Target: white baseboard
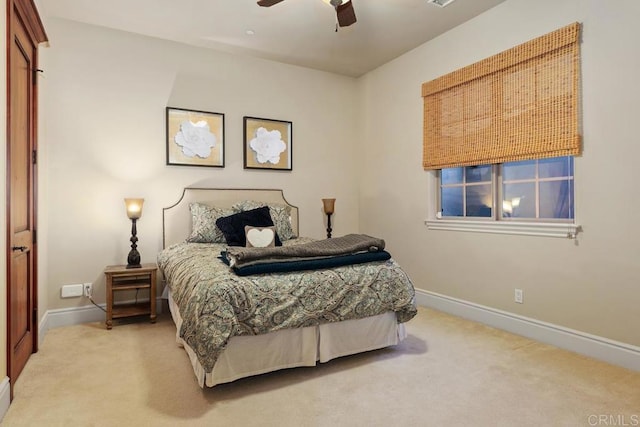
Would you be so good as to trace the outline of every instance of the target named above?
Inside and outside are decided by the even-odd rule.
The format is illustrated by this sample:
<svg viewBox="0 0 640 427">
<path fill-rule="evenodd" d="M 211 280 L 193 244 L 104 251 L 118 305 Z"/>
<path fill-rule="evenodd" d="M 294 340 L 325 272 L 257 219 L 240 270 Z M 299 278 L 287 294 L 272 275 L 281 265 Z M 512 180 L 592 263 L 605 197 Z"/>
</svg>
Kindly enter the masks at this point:
<svg viewBox="0 0 640 427">
<path fill-rule="evenodd" d="M 103 322 L 107 319 L 105 312 L 94 305 L 88 305 L 86 306 L 60 309 L 50 310 L 46 312 L 39 325 L 38 336 L 39 345 L 41 345 L 48 330 L 59 327 L 91 322 Z M 162 298 L 156 298 L 156 309 L 158 315 L 162 312 Z M 103 309 L 107 309 L 105 304 L 99 304 Z"/>
<path fill-rule="evenodd" d="M 5 377 L 0 383 L 0 422 L 1 422 L 8 410 L 10 405 L 10 384 L 9 377 Z"/>
<path fill-rule="evenodd" d="M 41 345 L 48 330 L 59 327 L 98 321 L 105 321 L 105 312 L 93 305 L 86 306 L 51 310 L 47 311 L 43 317 L 39 325 L 39 342 Z M 104 304 L 102 306 L 104 309 Z"/>
<path fill-rule="evenodd" d="M 478 322 L 541 342 L 545 343 L 636 371 L 640 371 L 640 347 L 616 341 L 515 314 L 436 293 L 422 290 L 416 290 L 416 300 L 417 304 Z"/>
</svg>

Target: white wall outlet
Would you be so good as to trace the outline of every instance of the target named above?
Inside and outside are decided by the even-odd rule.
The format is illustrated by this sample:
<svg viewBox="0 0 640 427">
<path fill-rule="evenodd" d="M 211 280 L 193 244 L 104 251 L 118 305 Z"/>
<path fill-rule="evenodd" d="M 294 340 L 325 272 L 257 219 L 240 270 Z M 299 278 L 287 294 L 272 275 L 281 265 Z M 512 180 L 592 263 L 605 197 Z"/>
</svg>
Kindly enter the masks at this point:
<svg viewBox="0 0 640 427">
<path fill-rule="evenodd" d="M 83 288 L 84 286 L 84 296 L 90 298 L 92 295 L 92 283 L 84 283 Z"/>
<path fill-rule="evenodd" d="M 523 290 L 521 289 L 515 289 L 514 298 L 515 302 L 518 303 L 523 304 Z"/>
<path fill-rule="evenodd" d="M 64 298 L 78 297 L 83 295 L 83 285 L 81 284 L 74 284 L 70 285 L 66 285 L 62 286 L 61 291 L 61 297 Z"/>
</svg>

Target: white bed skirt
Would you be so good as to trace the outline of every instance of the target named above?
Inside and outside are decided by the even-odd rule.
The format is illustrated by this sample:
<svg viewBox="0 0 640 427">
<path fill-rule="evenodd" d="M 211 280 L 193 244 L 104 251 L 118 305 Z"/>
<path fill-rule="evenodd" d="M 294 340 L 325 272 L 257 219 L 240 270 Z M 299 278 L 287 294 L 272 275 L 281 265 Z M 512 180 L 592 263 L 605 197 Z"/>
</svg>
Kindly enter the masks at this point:
<svg viewBox="0 0 640 427">
<path fill-rule="evenodd" d="M 282 369 L 305 366 L 315 366 L 318 360 L 323 363 L 338 357 L 359 353 L 395 345 L 402 341 L 407 336 L 404 324 L 398 324 L 395 313 L 389 312 L 366 318 L 295 329 L 288 329 L 261 335 L 232 337 L 217 361 L 212 372 L 206 372 L 200 364 L 194 351 L 178 336 L 182 321 L 178 308 L 169 294 L 168 298 L 170 311 L 177 328 L 176 339 L 179 344 L 184 347 L 191 361 L 194 372 L 201 387 L 212 387 L 218 384 L 230 382 L 242 378 L 261 374 Z"/>
</svg>

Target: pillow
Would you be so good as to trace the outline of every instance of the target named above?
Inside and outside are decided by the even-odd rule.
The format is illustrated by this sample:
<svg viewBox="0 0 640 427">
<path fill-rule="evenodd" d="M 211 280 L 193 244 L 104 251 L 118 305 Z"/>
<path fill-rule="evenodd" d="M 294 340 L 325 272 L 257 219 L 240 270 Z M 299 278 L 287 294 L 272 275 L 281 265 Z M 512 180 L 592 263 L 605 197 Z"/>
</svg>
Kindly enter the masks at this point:
<svg viewBox="0 0 640 427">
<path fill-rule="evenodd" d="M 222 231 L 216 225 L 217 219 L 233 214 L 235 212 L 230 208 L 219 208 L 197 203 L 191 203 L 190 208 L 192 219 L 192 230 L 191 235 L 187 238 L 187 242 L 198 243 L 225 243 L 226 241 Z"/>
<path fill-rule="evenodd" d="M 236 213 L 266 206 L 269 206 L 270 215 L 276 228 L 277 234 L 281 240 L 287 240 L 298 237 L 292 229 L 291 220 L 291 206 L 280 204 L 271 204 L 259 201 L 246 200 L 237 203 L 232 206 Z"/>
<path fill-rule="evenodd" d="M 269 213 L 269 208 L 266 206 L 259 208 L 241 212 L 228 216 L 216 219 L 216 224 L 223 234 L 227 244 L 230 246 L 246 246 L 245 226 L 265 227 L 274 225 Z M 282 244 L 276 232 L 275 241 L 275 246 L 281 246 Z"/>
<path fill-rule="evenodd" d="M 246 225 L 245 227 L 246 247 L 254 247 L 258 248 L 273 247 L 275 246 L 275 239 L 277 235 L 275 226 L 263 227 L 255 227 Z"/>
</svg>

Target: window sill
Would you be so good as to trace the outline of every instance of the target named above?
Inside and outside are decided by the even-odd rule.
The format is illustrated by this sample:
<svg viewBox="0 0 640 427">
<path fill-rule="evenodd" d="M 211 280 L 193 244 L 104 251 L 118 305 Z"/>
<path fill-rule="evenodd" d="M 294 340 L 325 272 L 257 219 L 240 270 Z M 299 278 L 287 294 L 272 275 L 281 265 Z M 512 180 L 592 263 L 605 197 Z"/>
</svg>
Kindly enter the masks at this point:
<svg viewBox="0 0 640 427">
<path fill-rule="evenodd" d="M 542 223 L 526 222 L 504 221 L 479 221 L 469 220 L 429 219 L 424 221 L 429 230 L 467 231 L 472 232 L 491 233 L 534 236 L 567 238 L 574 239 L 581 230 L 581 226 L 571 223 Z"/>
</svg>

